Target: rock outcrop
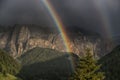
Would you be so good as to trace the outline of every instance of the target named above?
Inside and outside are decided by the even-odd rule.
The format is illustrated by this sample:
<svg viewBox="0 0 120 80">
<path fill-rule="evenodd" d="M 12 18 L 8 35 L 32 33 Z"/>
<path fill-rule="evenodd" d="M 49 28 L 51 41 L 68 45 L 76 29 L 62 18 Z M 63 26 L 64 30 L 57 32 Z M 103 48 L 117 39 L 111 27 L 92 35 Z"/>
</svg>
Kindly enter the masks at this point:
<svg viewBox="0 0 120 80">
<path fill-rule="evenodd" d="M 42 29 L 42 28 L 38 30 L 34 30 L 33 26 L 32 28 L 29 26 L 23 25 L 19 26 L 21 25 L 12 27 L 8 30 L 4 32 L 0 33 L 0 48 L 5 49 L 5 50 L 10 52 L 13 57 L 17 57 L 21 55 L 25 52 L 35 47 L 49 48 L 59 50 L 57 51 L 65 52 L 66 50 L 65 45 L 64 47 L 63 39 L 61 37 L 60 33 L 56 32 L 49 32 Z M 95 57 L 100 57 L 111 51 L 114 46 L 115 45 L 110 42 L 103 40 L 100 36 L 96 35 L 84 35 L 83 33 L 77 32 L 70 32 L 72 33 L 68 33 L 70 38 L 70 46 L 74 54 L 75 52 L 78 55 L 84 55 L 86 50 L 86 48 L 90 48 Z"/>
</svg>

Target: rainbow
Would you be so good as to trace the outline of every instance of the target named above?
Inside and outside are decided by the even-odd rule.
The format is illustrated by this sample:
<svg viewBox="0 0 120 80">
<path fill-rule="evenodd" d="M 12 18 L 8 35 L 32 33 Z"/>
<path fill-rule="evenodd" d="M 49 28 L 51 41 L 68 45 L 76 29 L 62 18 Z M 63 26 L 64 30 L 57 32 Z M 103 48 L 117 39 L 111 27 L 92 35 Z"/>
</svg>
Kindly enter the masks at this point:
<svg viewBox="0 0 120 80">
<path fill-rule="evenodd" d="M 43 2 L 47 9 L 48 9 L 49 12 L 53 19 L 60 33 L 61 33 L 61 37 L 62 37 L 66 49 L 66 52 L 72 52 L 72 50 L 70 46 L 70 40 L 67 34 L 66 34 L 65 26 L 62 24 L 62 22 L 59 16 L 57 15 L 57 13 L 49 1 L 49 0 L 42 0 L 43 3 Z M 74 60 L 73 60 L 73 57 L 71 56 L 68 59 L 70 60 L 70 64 L 71 64 L 71 69 L 73 71 L 75 70 L 74 67 L 76 66 L 74 65 Z M 71 55 L 71 54 L 70 54 Z"/>
<path fill-rule="evenodd" d="M 102 23 L 102 27 L 104 31 L 103 31 L 107 38 L 112 40 L 112 34 L 113 30 L 112 32 L 112 27 L 110 19 L 106 10 L 101 6 L 100 7 L 100 2 L 95 0 L 91 0 L 93 3 L 94 7 L 95 7 L 98 14 L 100 18 L 99 18 Z"/>
<path fill-rule="evenodd" d="M 66 52 L 72 52 L 70 46 L 70 40 L 67 34 L 66 33 L 65 27 L 64 26 L 60 18 L 57 14 L 57 13 L 51 4 L 49 0 L 42 0 L 42 1 L 48 10 L 54 21 L 58 29 L 61 34 L 61 36 L 63 40 L 66 50 Z"/>
</svg>

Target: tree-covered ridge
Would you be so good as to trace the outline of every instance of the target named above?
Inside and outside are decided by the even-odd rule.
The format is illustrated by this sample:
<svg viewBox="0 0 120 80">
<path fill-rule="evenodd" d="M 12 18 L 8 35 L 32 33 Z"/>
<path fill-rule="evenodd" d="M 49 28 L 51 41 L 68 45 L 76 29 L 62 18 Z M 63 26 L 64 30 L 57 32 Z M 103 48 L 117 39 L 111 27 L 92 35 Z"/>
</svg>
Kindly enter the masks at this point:
<svg viewBox="0 0 120 80">
<path fill-rule="evenodd" d="M 20 64 L 14 59 L 6 52 L 0 49 L 0 80 L 22 80 L 14 76 L 15 75 L 19 72 L 20 68 Z"/>
<path fill-rule="evenodd" d="M 105 72 L 106 79 L 104 80 L 120 80 L 120 75 L 119 77 L 120 73 L 120 46 L 117 46 L 113 51 L 105 56 L 99 60 L 99 64 L 100 62 L 102 64 L 102 68 L 101 68 L 103 72 Z"/>
<path fill-rule="evenodd" d="M 46 80 L 67 80 L 68 76 L 70 76 L 70 75 L 73 71 L 74 64 L 72 64 L 72 62 L 76 57 L 77 59 L 77 56 L 69 53 L 65 53 L 61 52 L 51 49 L 46 48 L 42 48 L 36 47 L 38 48 L 35 48 L 25 53 L 24 52 L 24 56 L 23 54 L 19 59 L 23 65 L 23 66 L 20 73 L 20 77 L 26 80 L 37 80 L 41 79 Z"/>
<path fill-rule="evenodd" d="M 41 48 L 38 47 L 34 48 L 30 50 L 25 53 L 19 58 L 21 62 L 23 65 L 27 65 L 39 62 L 43 62 L 48 61 L 50 60 L 64 55 L 66 53 L 59 52 L 59 51 L 47 48 Z"/>
<path fill-rule="evenodd" d="M 0 72 L 3 73 L 16 74 L 19 72 L 20 68 L 20 64 L 9 55 L 9 54 L 2 50 L 0 50 Z"/>
</svg>

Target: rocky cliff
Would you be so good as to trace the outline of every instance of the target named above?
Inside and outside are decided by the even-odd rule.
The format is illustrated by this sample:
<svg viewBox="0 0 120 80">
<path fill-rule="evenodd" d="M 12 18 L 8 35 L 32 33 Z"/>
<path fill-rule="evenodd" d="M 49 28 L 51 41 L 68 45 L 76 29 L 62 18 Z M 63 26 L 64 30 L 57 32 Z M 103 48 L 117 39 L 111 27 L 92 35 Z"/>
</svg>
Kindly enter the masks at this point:
<svg viewBox="0 0 120 80">
<path fill-rule="evenodd" d="M 28 50 L 29 50 L 35 47 L 49 48 L 58 50 L 59 51 L 64 52 L 66 51 L 64 45 L 63 41 L 61 37 L 60 33 L 56 32 L 57 31 L 52 31 L 48 29 L 43 29 L 45 28 L 31 26 L 25 25 L 18 25 L 13 27 L 12 27 L 1 33 L 0 34 L 0 48 L 5 49 L 5 50 L 10 52 L 12 56 L 17 57 L 21 55 Z M 90 48 L 92 51 L 95 57 L 99 57 L 102 56 L 111 51 L 114 46 L 112 43 L 104 40 L 98 35 L 93 34 L 87 35 L 83 34 L 85 33 L 77 32 L 68 32 L 70 39 L 70 46 L 72 49 L 73 53 L 76 53 L 78 55 L 84 55 L 85 53 L 86 48 Z"/>
</svg>

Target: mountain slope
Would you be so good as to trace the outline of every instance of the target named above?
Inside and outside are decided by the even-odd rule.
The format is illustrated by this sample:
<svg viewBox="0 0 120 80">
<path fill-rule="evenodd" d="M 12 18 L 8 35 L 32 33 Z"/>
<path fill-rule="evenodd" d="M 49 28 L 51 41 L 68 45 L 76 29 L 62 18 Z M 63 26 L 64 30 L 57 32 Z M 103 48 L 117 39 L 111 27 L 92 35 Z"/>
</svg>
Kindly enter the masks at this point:
<svg viewBox="0 0 120 80">
<path fill-rule="evenodd" d="M 25 77 L 25 80 L 37 80 L 41 79 L 54 80 L 52 79 L 56 80 L 60 80 L 58 79 L 65 77 L 63 78 L 67 78 L 73 71 L 75 66 L 73 65 L 76 63 L 73 63 L 75 59 L 76 60 L 78 57 L 76 55 L 65 53 L 60 52 L 55 50 L 50 49 L 38 48 L 39 47 L 35 48 L 27 52 L 19 58 L 19 59 L 23 65 L 23 67 L 21 71 L 20 76 L 24 79 Z"/>
<path fill-rule="evenodd" d="M 0 80 L 22 80 L 14 76 L 9 74 L 5 75 L 4 75 L 0 73 Z"/>
<path fill-rule="evenodd" d="M 110 53 L 105 56 L 98 61 L 102 64 L 102 71 L 105 72 L 106 76 L 106 79 L 104 80 L 120 80 L 120 75 L 119 77 L 120 71 L 120 46 L 116 46 L 118 47 L 114 48 L 114 50 Z"/>
<path fill-rule="evenodd" d="M 0 48 L 4 49 L 9 52 L 10 52 L 13 57 L 18 57 L 20 56 L 27 51 L 31 49 L 36 47 L 49 48 L 57 50 L 61 52 L 65 52 L 66 50 L 63 40 L 61 36 L 61 33 L 58 32 L 58 30 L 52 30 L 49 28 L 44 27 L 36 25 L 16 25 L 12 27 L 8 27 L 10 28 L 4 30 L 8 30 L 7 31 L 0 33 Z M 71 29 L 66 32 L 68 35 L 70 39 L 70 43 L 71 51 L 76 54 L 81 56 L 84 55 L 86 48 L 90 48 L 93 52 L 95 57 L 100 57 L 111 51 L 113 49 L 114 45 L 111 41 L 102 39 L 98 34 L 90 32 L 85 30 L 80 29 L 76 30 L 78 31 Z"/>
<path fill-rule="evenodd" d="M 0 72 L 3 73 L 15 74 L 19 72 L 20 66 L 21 65 L 10 56 L 5 52 L 2 50 L 0 50 Z"/>
<path fill-rule="evenodd" d="M 20 79 L 12 75 L 15 75 L 19 72 L 20 68 L 20 64 L 10 56 L 8 55 L 10 54 L 8 54 L 2 50 L 0 50 L 0 80 L 20 80 Z"/>
</svg>

